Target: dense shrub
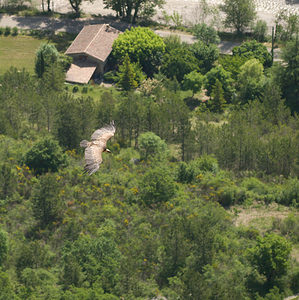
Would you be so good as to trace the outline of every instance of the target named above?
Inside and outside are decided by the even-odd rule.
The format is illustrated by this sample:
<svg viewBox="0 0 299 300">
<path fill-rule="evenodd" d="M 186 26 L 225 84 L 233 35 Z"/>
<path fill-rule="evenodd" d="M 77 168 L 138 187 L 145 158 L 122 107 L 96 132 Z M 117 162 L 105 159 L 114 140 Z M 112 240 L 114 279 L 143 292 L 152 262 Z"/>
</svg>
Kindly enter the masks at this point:
<svg viewBox="0 0 299 300">
<path fill-rule="evenodd" d="M 106 82 L 110 83 L 114 83 L 118 81 L 118 77 L 115 72 L 116 71 L 109 71 L 105 73 L 104 73 L 103 77 Z"/>
<path fill-rule="evenodd" d="M 167 145 L 160 137 L 151 132 L 148 132 L 141 134 L 138 139 L 140 157 L 142 160 L 155 159 L 162 160 L 160 159 L 166 158 L 168 154 L 168 150 Z"/>
<path fill-rule="evenodd" d="M 196 159 L 192 162 L 193 167 L 196 174 L 210 172 L 214 173 L 214 174 L 218 172 L 219 168 L 217 160 L 215 157 L 208 155 L 202 155 L 200 158 Z"/>
<path fill-rule="evenodd" d="M 6 231 L 5 233 L 0 227 L 0 267 L 1 267 L 5 260 L 8 252 L 8 239 Z"/>
<path fill-rule="evenodd" d="M 174 181 L 168 170 L 160 167 L 155 168 L 150 170 L 146 172 L 140 184 L 140 191 L 142 200 L 147 206 L 151 206 L 160 205 L 161 203 L 169 201 L 175 194 L 176 186 Z"/>
<path fill-rule="evenodd" d="M 267 29 L 267 24 L 266 22 L 262 20 L 258 20 L 253 28 L 253 36 L 257 41 L 261 42 L 265 42 L 267 40 L 267 36 L 266 38 L 268 27 Z"/>
<path fill-rule="evenodd" d="M 18 28 L 17 27 L 13 27 L 12 30 L 12 34 L 11 32 L 12 36 L 17 36 L 18 34 Z"/>
<path fill-rule="evenodd" d="M 77 93 L 79 90 L 78 86 L 74 86 L 72 90 L 73 93 Z"/>
<path fill-rule="evenodd" d="M 4 31 L 4 35 L 7 36 L 11 34 L 11 28 L 7 26 L 8 27 L 5 27 Z"/>
<path fill-rule="evenodd" d="M 246 190 L 235 185 L 227 185 L 220 189 L 218 194 L 218 201 L 222 206 L 227 207 L 231 206 L 232 205 L 241 204 L 245 201 L 246 197 Z"/>
<path fill-rule="evenodd" d="M 67 159 L 66 155 L 62 151 L 62 150 L 56 141 L 50 138 L 44 138 L 34 144 L 30 150 L 26 153 L 23 160 L 26 165 L 33 169 L 36 174 L 41 174 L 50 171 L 55 172 L 61 167 L 67 165 Z"/>
<path fill-rule="evenodd" d="M 299 203 L 299 180 L 296 178 L 289 178 L 283 187 L 283 190 L 282 190 L 280 202 L 285 205 L 292 205 L 297 206 Z"/>
<path fill-rule="evenodd" d="M 185 162 L 180 162 L 179 166 L 178 167 L 177 174 L 177 178 L 178 182 L 185 183 L 191 183 L 195 178 L 195 172 L 193 166 L 190 165 Z"/>
</svg>

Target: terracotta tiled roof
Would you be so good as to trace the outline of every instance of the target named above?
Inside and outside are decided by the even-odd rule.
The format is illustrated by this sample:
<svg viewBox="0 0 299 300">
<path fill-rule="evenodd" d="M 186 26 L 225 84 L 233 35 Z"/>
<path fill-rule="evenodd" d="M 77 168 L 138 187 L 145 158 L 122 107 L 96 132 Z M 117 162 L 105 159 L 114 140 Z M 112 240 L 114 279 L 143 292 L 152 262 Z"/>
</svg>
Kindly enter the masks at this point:
<svg viewBox="0 0 299 300">
<path fill-rule="evenodd" d="M 118 36 L 121 32 L 107 24 L 100 24 L 98 25 L 91 25 L 85 26 L 80 32 L 69 48 L 67 49 L 66 54 L 82 54 L 84 53 L 104 62 L 107 58 L 112 50 L 112 45 L 114 41 Z"/>
<path fill-rule="evenodd" d="M 96 62 L 82 61 L 74 61 L 68 71 L 66 75 L 66 81 L 70 82 L 75 83 L 87 84 L 96 69 L 97 65 Z"/>
</svg>

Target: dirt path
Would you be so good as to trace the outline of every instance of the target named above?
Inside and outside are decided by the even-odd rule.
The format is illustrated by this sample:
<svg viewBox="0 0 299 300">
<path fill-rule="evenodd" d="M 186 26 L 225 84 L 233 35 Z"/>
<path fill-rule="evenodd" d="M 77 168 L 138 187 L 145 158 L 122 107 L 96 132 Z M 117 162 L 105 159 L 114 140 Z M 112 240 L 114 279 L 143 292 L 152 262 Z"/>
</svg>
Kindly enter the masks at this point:
<svg viewBox="0 0 299 300">
<path fill-rule="evenodd" d="M 198 22 L 201 14 L 201 4 L 200 0 L 167 0 L 162 9 L 157 9 L 157 14 L 153 19 L 161 19 L 163 9 L 170 15 L 175 11 L 182 15 L 184 24 L 193 24 Z M 265 20 L 267 23 L 269 28 L 274 25 L 275 15 L 282 9 L 283 9 L 290 13 L 295 13 L 299 14 L 299 0 L 254 0 L 256 7 L 258 19 Z M 114 16 L 115 15 L 114 11 L 104 8 L 103 0 L 97 0 L 92 3 L 88 1 L 82 1 L 82 10 L 86 13 L 96 15 L 106 16 L 110 15 Z M 71 7 L 68 0 L 53 0 L 53 7 L 56 12 L 66 13 L 71 11 Z M 223 3 L 223 0 L 207 0 L 207 3 L 212 6 L 216 6 Z M 41 0 L 33 0 L 33 4 L 39 9 L 41 9 Z"/>
</svg>

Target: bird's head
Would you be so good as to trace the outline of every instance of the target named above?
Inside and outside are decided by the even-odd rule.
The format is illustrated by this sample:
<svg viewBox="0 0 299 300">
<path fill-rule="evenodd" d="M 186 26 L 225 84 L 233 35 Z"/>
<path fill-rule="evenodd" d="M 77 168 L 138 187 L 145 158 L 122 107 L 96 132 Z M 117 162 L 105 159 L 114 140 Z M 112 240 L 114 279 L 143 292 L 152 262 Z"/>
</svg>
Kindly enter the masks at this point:
<svg viewBox="0 0 299 300">
<path fill-rule="evenodd" d="M 103 151 L 106 152 L 111 153 L 111 151 L 107 148 Z"/>
</svg>

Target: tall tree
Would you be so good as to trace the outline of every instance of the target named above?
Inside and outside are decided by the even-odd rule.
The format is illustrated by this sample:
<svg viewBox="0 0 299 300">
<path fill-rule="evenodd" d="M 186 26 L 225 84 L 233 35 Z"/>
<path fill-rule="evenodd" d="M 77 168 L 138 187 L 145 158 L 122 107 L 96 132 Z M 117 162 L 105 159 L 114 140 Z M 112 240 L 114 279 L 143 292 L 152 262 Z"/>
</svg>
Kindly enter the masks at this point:
<svg viewBox="0 0 299 300">
<path fill-rule="evenodd" d="M 211 98 L 211 102 L 210 107 L 211 111 L 220 113 L 223 112 L 225 105 L 226 102 L 224 98 L 224 94 L 221 83 L 217 78 L 215 85 L 212 89 Z"/>
<path fill-rule="evenodd" d="M 139 63 L 145 73 L 150 76 L 157 71 L 157 69 L 160 63 L 161 57 L 165 50 L 165 45 L 163 39 L 152 31 L 151 29 L 143 27 L 132 27 L 131 30 L 127 30 L 122 34 L 114 41 L 113 46 L 112 54 L 118 62 L 122 62 L 127 54 L 132 62 Z"/>
<path fill-rule="evenodd" d="M 184 76 L 183 84 L 183 88 L 186 90 L 192 90 L 192 96 L 193 98 L 194 94 L 200 91 L 202 87 L 204 80 L 204 76 L 195 70 Z"/>
<path fill-rule="evenodd" d="M 213 68 L 206 74 L 206 78 L 205 87 L 207 90 L 207 95 L 210 96 L 212 92 L 212 90 L 216 83 L 216 80 L 220 80 L 219 81 L 222 85 L 222 87 L 224 91 L 224 96 L 226 101 L 229 102 L 231 101 L 232 95 L 234 91 L 234 86 L 233 88 L 232 83 L 231 75 L 230 73 L 224 70 L 222 66 L 218 66 Z"/>
<path fill-rule="evenodd" d="M 282 57 L 284 61 L 285 61 L 287 65 L 283 67 L 282 74 L 282 85 L 283 95 L 286 99 L 286 104 L 294 111 L 299 112 L 299 103 L 298 99 L 299 89 L 299 54 L 298 56 L 299 50 L 299 37 L 295 40 L 289 42 L 283 50 Z"/>
<path fill-rule="evenodd" d="M 204 23 L 199 23 L 201 24 L 196 24 L 193 28 L 194 35 L 195 35 L 197 39 L 203 42 L 208 45 L 209 44 L 218 44 L 220 41 L 220 39 L 218 35 L 216 30 L 211 26 L 208 26 L 208 25 Z"/>
<path fill-rule="evenodd" d="M 255 58 L 259 60 L 264 66 L 265 67 L 270 67 L 272 64 L 272 58 L 265 45 L 254 40 L 250 41 L 249 41 L 242 43 L 242 45 L 234 47 L 232 51 L 233 52 L 233 56 L 239 56 L 243 58 L 250 59 Z"/>
<path fill-rule="evenodd" d="M 226 26 L 235 28 L 238 34 L 242 33 L 246 27 L 248 27 L 253 20 L 254 20 L 256 16 L 255 5 L 253 0 L 225 0 L 223 5 L 221 6 L 221 10 L 226 13 L 226 18 L 224 22 Z"/>
<path fill-rule="evenodd" d="M 127 54 L 124 59 L 123 64 L 119 67 L 119 71 L 117 74 L 119 80 L 116 84 L 123 89 L 125 91 L 129 91 L 136 88 L 139 84 L 143 81 L 144 77 L 140 68 L 137 64 L 132 64 L 128 55 L 129 54 Z"/>
<path fill-rule="evenodd" d="M 240 69 L 240 73 L 238 76 L 237 91 L 238 89 L 238 97 L 241 103 L 246 103 L 251 100 L 259 99 L 260 98 L 264 82 L 263 65 L 256 59 L 251 59 L 246 62 L 242 65 Z"/>
<path fill-rule="evenodd" d="M 149 18 L 155 14 L 155 8 L 157 7 L 161 8 L 165 1 L 166 0 L 104 0 L 103 2 L 106 8 L 110 8 L 116 12 L 117 16 L 121 17 L 128 20 L 130 22 L 135 23 L 138 17 Z M 69 0 L 72 1 L 74 0 Z"/>
<path fill-rule="evenodd" d="M 49 67 L 57 61 L 59 56 L 59 53 L 54 45 L 43 43 L 38 49 L 36 53 L 35 66 L 35 71 L 38 77 L 41 78 L 48 67 Z"/>
<path fill-rule="evenodd" d="M 279 236 L 275 234 L 267 234 L 263 237 L 258 237 L 257 244 L 255 248 L 251 250 L 253 262 L 257 267 L 261 274 L 265 275 L 269 289 L 273 287 L 277 280 L 287 272 L 287 268 L 289 263 L 290 254 L 292 247 L 290 243 L 283 237 Z"/>
<path fill-rule="evenodd" d="M 74 9 L 76 16 L 80 16 L 80 7 L 83 1 L 86 1 L 84 0 L 69 0 L 69 2 L 72 8 Z M 93 3 L 94 0 L 87 0 L 92 3 Z"/>
<path fill-rule="evenodd" d="M 212 43 L 206 44 L 202 41 L 200 40 L 196 43 L 195 43 L 191 46 L 191 50 L 198 62 L 199 67 L 202 73 L 205 73 L 209 71 L 213 66 L 216 60 L 218 59 L 219 55 L 219 51 L 218 47 L 214 44 Z"/>
</svg>

